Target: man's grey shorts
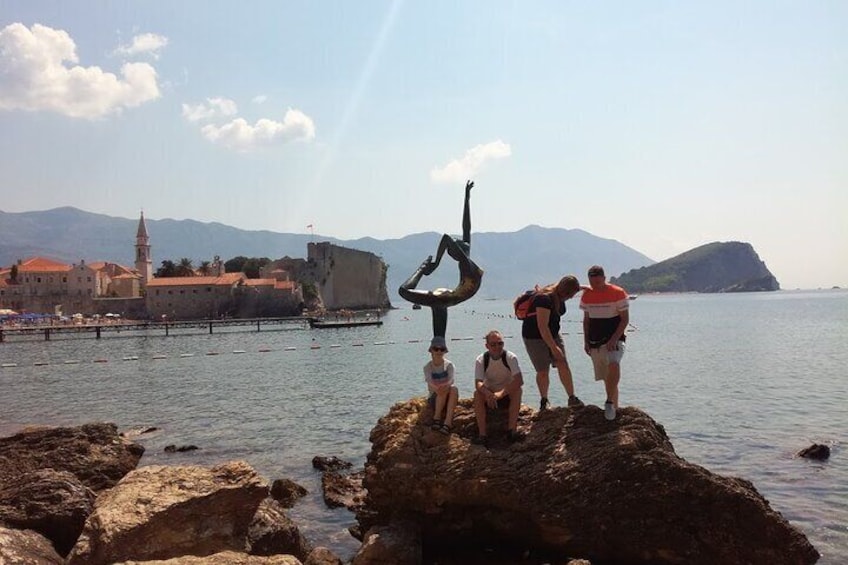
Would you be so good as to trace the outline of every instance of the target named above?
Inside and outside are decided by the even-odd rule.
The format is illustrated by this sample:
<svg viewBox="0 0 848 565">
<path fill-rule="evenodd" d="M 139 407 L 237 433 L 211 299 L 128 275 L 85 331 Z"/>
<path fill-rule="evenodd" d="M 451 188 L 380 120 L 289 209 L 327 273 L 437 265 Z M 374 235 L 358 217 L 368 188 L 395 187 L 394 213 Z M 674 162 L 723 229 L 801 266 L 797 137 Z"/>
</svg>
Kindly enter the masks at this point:
<svg viewBox="0 0 848 565">
<path fill-rule="evenodd" d="M 554 356 L 547 344 L 540 338 L 538 339 L 524 338 L 525 347 L 532 364 L 537 372 L 547 371 L 554 362 Z M 564 344 L 561 336 L 557 334 L 554 338 L 559 347 L 565 352 Z"/>
</svg>

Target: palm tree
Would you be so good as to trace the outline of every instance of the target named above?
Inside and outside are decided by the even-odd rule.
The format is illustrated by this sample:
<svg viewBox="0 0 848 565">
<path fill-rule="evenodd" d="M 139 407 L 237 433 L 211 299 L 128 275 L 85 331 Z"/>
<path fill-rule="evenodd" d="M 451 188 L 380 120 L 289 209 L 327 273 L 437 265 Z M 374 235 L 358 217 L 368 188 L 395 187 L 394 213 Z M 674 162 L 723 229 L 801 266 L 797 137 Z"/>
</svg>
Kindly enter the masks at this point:
<svg viewBox="0 0 848 565">
<path fill-rule="evenodd" d="M 209 261 L 203 261 L 198 269 L 198 271 L 202 276 L 206 276 L 210 275 L 211 271 L 211 262 Z"/>
<path fill-rule="evenodd" d="M 189 258 L 183 258 L 180 259 L 179 263 L 176 268 L 176 276 L 185 277 L 190 277 L 195 275 L 193 264 L 193 261 Z"/>
</svg>

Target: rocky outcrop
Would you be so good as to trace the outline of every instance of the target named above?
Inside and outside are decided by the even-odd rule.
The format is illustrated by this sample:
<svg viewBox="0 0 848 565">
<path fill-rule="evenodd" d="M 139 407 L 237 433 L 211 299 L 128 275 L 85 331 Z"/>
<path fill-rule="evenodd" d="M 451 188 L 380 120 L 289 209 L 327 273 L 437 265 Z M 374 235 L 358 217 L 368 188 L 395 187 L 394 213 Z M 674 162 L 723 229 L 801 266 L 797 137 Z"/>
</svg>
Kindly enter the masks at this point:
<svg viewBox="0 0 848 565">
<path fill-rule="evenodd" d="M 325 547 L 316 547 L 308 556 L 302 565 L 343 565 L 342 560 L 330 550 Z"/>
<path fill-rule="evenodd" d="M 259 505 L 268 496 L 268 484 L 245 462 L 231 462 L 210 468 L 150 466 L 131 472 L 116 486 L 100 495 L 80 537 L 68 560 L 71 565 L 96 565 L 131 560 L 168 559 L 185 555 L 208 555 L 226 550 L 242 551 L 251 521 Z"/>
<path fill-rule="evenodd" d="M 64 560 L 54 549 L 50 541 L 41 535 L 31 530 L 17 530 L 0 527 L 0 564 L 54 565 L 64 565 Z"/>
<path fill-rule="evenodd" d="M 779 290 L 779 283 L 749 243 L 737 242 L 714 242 L 691 250 L 661 262 L 629 271 L 610 281 L 633 293 L 660 292 L 695 292 L 708 293 L 731 292 L 774 291 Z"/>
<path fill-rule="evenodd" d="M 136 561 L 125 561 L 115 565 L 301 565 L 301 561 L 290 555 L 258 556 L 254 556 L 232 551 L 225 551 L 206 556 L 182 556 L 164 560 Z"/>
<path fill-rule="evenodd" d="M 247 538 L 247 552 L 253 555 L 291 554 L 301 560 L 305 560 L 312 550 L 312 546 L 301 533 L 298 527 L 286 514 L 283 507 L 273 499 L 269 498 L 262 501 L 251 522 Z"/>
<path fill-rule="evenodd" d="M 421 565 L 423 561 L 423 555 L 421 535 L 415 524 L 407 522 L 382 526 L 374 526 L 365 534 L 363 543 L 352 561 L 352 565 Z"/>
<path fill-rule="evenodd" d="M 619 563 L 686 564 L 744 563 L 769 565 L 814 563 L 819 555 L 803 534 L 791 525 L 744 479 L 718 476 L 677 456 L 662 426 L 637 408 L 623 408 L 614 422 L 605 421 L 602 410 L 594 406 L 571 410 L 558 408 L 539 414 L 523 407 L 518 427 L 527 434 L 525 441 L 513 445 L 497 439 L 489 449 L 469 443 L 476 430 L 470 400 L 461 401 L 454 419 L 454 434 L 446 438 L 421 425 L 432 417 L 424 399 L 396 404 L 371 432 L 372 449 L 365 467 L 366 508 L 357 515 L 366 533 L 373 526 L 412 522 L 420 531 L 424 546 L 504 546 L 544 552 L 560 560 L 569 557 Z M 489 435 L 503 434 L 495 426 Z"/>
<path fill-rule="evenodd" d="M 304 487 L 289 479 L 282 478 L 274 480 L 271 487 L 270 494 L 273 499 L 277 501 L 285 508 L 289 508 L 293 507 L 297 500 L 309 493 Z"/>
<path fill-rule="evenodd" d="M 140 445 L 127 441 L 118 434 L 116 426 L 110 423 L 94 423 L 76 427 L 58 428 L 41 428 L 22 432 L 12 436 L 0 438 L 0 487 L 24 473 L 44 469 L 69 472 L 78 478 L 81 483 L 94 491 L 99 491 L 113 486 L 125 475 L 136 467 L 145 449 Z"/>
<path fill-rule="evenodd" d="M 326 505 L 331 508 L 343 507 L 355 512 L 362 506 L 365 496 L 365 492 L 362 485 L 363 477 L 363 472 L 344 474 L 332 471 L 325 471 L 322 476 L 322 486 L 323 498 Z"/>
<path fill-rule="evenodd" d="M 0 489 L 0 523 L 23 530 L 29 529 L 38 532 L 50 540 L 57 551 L 63 556 L 68 554 L 82 531 L 84 524 L 94 507 L 95 494 L 81 483 L 74 475 L 67 471 L 58 471 L 54 469 L 42 469 L 23 473 L 17 477 L 10 478 Z"/>
</svg>

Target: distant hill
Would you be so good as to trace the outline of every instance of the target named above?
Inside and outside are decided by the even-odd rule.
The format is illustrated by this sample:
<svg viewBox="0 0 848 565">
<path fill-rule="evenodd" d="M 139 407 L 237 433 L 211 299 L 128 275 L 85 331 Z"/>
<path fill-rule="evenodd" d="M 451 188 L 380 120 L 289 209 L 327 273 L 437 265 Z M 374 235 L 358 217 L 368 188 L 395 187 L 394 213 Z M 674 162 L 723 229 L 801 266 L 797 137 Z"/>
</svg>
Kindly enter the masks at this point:
<svg viewBox="0 0 848 565">
<path fill-rule="evenodd" d="M 510 298 L 537 283 L 553 282 L 566 274 L 576 274 L 584 283 L 586 269 L 595 262 L 604 265 L 608 273 L 619 273 L 654 263 L 650 258 L 617 241 L 598 237 L 582 230 L 528 226 L 516 232 L 485 232 L 472 234 L 472 257 L 485 271 L 482 288 L 477 296 L 484 298 Z M 315 235 L 243 230 L 217 223 L 204 223 L 192 220 L 146 220 L 155 268 L 165 259 L 191 258 L 197 264 L 218 255 L 224 260 L 240 255 L 274 258 L 305 257 L 308 241 L 328 241 L 334 244 L 378 254 L 389 265 L 387 285 L 390 299 L 396 307 L 405 303 L 397 294 L 397 287 L 430 255 L 435 254 L 441 234 L 434 232 L 418 233 L 398 239 L 381 240 L 370 238 L 347 240 Z M 75 208 L 65 207 L 45 211 L 18 213 L 0 212 L 0 265 L 7 266 L 21 258 L 40 255 L 67 262 L 92 261 L 110 261 L 133 266 L 135 238 L 138 219 L 120 218 L 86 212 Z M 456 264 L 446 257 L 437 271 L 421 283 L 422 288 L 455 287 L 459 278 Z"/>
<path fill-rule="evenodd" d="M 610 281 L 633 293 L 662 292 L 697 292 L 706 293 L 760 291 L 772 291 L 779 290 L 779 283 L 761 260 L 750 244 L 741 242 L 714 242 L 696 248 L 662 262 L 632 270 Z"/>
</svg>

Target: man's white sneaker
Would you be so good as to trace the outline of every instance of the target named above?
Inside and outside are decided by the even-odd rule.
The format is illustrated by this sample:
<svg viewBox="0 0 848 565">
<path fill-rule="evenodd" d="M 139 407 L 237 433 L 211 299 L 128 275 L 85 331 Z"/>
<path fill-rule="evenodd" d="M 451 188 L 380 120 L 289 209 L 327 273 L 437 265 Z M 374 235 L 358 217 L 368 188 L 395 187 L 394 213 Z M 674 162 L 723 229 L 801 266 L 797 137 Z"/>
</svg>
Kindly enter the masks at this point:
<svg viewBox="0 0 848 565">
<path fill-rule="evenodd" d="M 609 401 L 605 402 L 604 413 L 606 420 L 611 421 L 615 419 L 616 415 L 616 411 L 615 407 L 613 403 Z"/>
</svg>

